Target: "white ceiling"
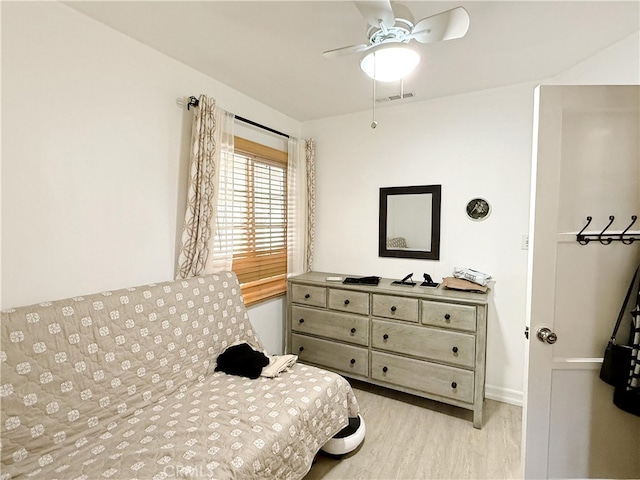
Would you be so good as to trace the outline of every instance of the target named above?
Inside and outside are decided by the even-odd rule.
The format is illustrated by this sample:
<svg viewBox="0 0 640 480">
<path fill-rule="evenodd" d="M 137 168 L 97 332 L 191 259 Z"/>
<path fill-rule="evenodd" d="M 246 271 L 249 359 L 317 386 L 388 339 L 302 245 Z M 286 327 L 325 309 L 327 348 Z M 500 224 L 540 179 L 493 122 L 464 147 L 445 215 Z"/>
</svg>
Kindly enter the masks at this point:
<svg viewBox="0 0 640 480">
<path fill-rule="evenodd" d="M 330 59 L 322 57 L 322 51 L 365 42 L 366 23 L 352 2 L 340 1 L 237 1 L 99 1 L 65 2 L 69 6 L 114 28 L 301 122 L 370 109 L 372 101 L 372 81 L 360 70 L 358 54 Z M 417 20 L 460 5 L 466 8 L 470 17 L 470 28 L 465 38 L 434 44 L 418 44 L 422 59 L 420 66 L 404 81 L 404 90 L 416 96 L 403 102 L 417 101 L 522 82 L 541 80 L 557 74 L 640 29 L 640 0 L 618 2 L 608 1 L 544 1 L 540 2 L 516 1 L 403 2 L 413 13 Z M 377 98 L 400 93 L 399 81 L 389 84 L 377 84 Z M 216 92 L 184 92 L 189 95 Z"/>
</svg>

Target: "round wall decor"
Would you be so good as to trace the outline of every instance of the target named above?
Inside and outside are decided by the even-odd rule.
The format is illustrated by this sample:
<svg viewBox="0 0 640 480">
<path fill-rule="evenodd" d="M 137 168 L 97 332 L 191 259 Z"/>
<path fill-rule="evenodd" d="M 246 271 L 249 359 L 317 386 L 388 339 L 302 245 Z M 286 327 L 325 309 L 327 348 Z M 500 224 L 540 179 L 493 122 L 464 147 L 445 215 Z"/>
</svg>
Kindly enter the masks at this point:
<svg viewBox="0 0 640 480">
<path fill-rule="evenodd" d="M 466 208 L 466 213 L 468 217 L 472 220 L 477 221 L 483 221 L 490 215 L 491 211 L 491 207 L 488 201 L 482 198 L 474 198 L 467 203 Z"/>
</svg>

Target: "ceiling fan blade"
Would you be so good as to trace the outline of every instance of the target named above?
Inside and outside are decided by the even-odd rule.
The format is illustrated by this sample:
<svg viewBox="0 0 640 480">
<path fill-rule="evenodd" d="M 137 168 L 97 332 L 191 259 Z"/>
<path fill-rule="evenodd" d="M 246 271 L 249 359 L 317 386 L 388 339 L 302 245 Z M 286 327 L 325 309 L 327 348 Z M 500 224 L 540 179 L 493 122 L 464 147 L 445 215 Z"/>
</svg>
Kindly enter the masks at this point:
<svg viewBox="0 0 640 480">
<path fill-rule="evenodd" d="M 354 2 L 356 6 L 369 25 L 376 27 L 380 27 L 381 22 L 388 28 L 394 26 L 395 22 L 395 15 L 389 0 L 378 0 L 376 1 L 358 1 Z"/>
<path fill-rule="evenodd" d="M 343 47 L 323 52 L 323 56 L 326 58 L 333 58 L 350 54 L 362 52 L 370 48 L 373 45 L 365 44 L 358 44 L 360 45 L 355 45 Z"/>
<path fill-rule="evenodd" d="M 408 37 L 416 40 L 421 43 L 429 43 L 459 38 L 463 37 L 467 33 L 470 22 L 468 12 L 462 7 L 458 7 L 423 19 L 416 24 L 412 32 Z"/>
</svg>

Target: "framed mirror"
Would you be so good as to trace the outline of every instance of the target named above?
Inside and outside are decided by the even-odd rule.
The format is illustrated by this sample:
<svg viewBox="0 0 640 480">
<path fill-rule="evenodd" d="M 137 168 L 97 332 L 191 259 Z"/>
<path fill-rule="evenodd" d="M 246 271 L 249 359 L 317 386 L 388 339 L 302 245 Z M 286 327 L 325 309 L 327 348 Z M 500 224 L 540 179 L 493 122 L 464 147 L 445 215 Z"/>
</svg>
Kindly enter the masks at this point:
<svg viewBox="0 0 640 480">
<path fill-rule="evenodd" d="M 392 187 L 380 188 L 379 211 L 379 257 L 394 257 L 439 260 L 440 236 L 441 185 L 427 185 L 423 186 Z"/>
</svg>

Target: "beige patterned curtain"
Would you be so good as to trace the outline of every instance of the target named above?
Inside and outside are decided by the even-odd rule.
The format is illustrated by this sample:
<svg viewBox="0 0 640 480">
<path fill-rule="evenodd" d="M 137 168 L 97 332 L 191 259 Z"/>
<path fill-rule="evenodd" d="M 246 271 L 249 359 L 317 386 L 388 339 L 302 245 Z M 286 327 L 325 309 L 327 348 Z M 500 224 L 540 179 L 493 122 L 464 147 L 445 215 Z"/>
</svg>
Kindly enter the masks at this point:
<svg viewBox="0 0 640 480">
<path fill-rule="evenodd" d="M 307 271 L 312 271 L 313 262 L 315 233 L 315 142 L 312 138 L 305 141 L 305 159 L 307 171 L 306 173 L 307 187 L 307 233 L 306 237 L 307 249 L 306 255 L 307 259 Z"/>
<path fill-rule="evenodd" d="M 216 107 L 214 99 L 201 95 L 193 116 L 190 157 L 189 182 L 186 211 L 177 266 L 176 278 L 187 278 L 213 272 L 211 264 L 217 203 L 219 169 L 222 146 L 229 143 L 228 137 L 231 136 L 231 149 L 233 149 L 233 134 L 228 125 L 233 125 L 233 115 Z"/>
<path fill-rule="evenodd" d="M 306 140 L 290 138 L 288 144 L 288 165 L 287 180 L 288 202 L 287 245 L 288 260 L 287 264 L 288 276 L 297 275 L 311 270 L 313 261 L 313 250 L 315 202 L 314 146 L 313 140 Z"/>
</svg>

